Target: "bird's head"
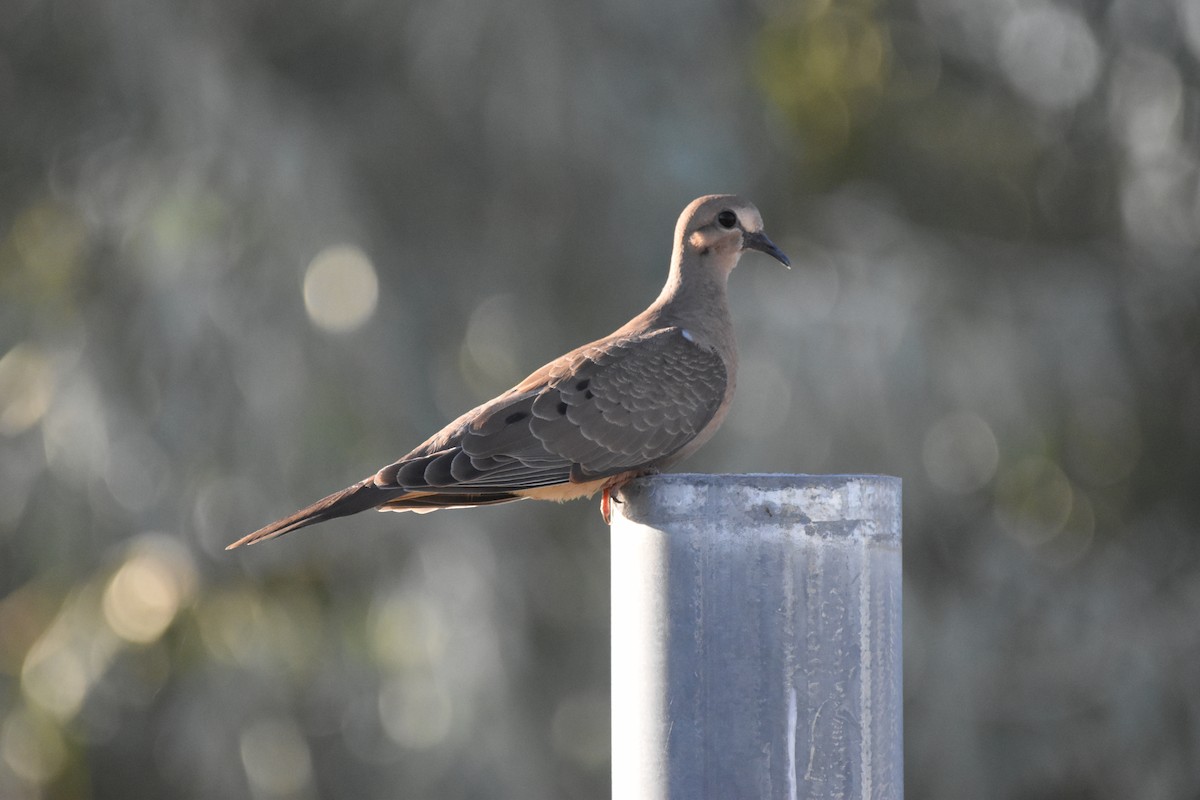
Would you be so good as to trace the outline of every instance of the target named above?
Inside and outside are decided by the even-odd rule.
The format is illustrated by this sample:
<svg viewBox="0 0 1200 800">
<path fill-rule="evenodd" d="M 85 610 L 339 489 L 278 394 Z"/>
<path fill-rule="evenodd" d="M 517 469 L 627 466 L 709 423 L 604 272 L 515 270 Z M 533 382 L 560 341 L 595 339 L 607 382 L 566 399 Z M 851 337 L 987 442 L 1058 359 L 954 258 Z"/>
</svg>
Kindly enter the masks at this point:
<svg viewBox="0 0 1200 800">
<path fill-rule="evenodd" d="M 747 249 L 758 250 L 768 254 L 786 266 L 790 266 L 789 258 L 764 234 L 761 215 L 754 205 L 735 195 L 710 195 L 696 199 L 682 213 L 676 229 L 677 254 L 686 260 L 695 259 L 709 262 L 726 273 L 735 267 L 742 252 Z"/>
</svg>

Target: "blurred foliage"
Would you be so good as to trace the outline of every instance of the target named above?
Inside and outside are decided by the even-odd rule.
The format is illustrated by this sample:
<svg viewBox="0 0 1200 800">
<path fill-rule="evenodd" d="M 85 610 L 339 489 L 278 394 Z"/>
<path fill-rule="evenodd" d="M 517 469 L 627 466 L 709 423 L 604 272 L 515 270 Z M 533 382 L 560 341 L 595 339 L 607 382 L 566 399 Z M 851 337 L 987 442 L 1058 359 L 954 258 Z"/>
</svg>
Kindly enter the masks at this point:
<svg viewBox="0 0 1200 800">
<path fill-rule="evenodd" d="M 1200 5 L 1190 0 L 882 0 L 653 4 L 282 3 L 14 0 L 0 10 L 0 797 L 608 797 L 608 546 L 592 504 L 355 517 L 233 555 L 220 549 L 233 538 L 387 463 L 441 424 L 570 346 L 605 333 L 643 307 L 661 286 L 675 215 L 696 194 L 736 190 L 752 197 L 797 268 L 787 275 L 750 256 L 731 286 L 743 358 L 738 400 L 723 430 L 686 468 L 704 471 L 890 472 L 906 479 L 906 777 L 911 797 L 1193 797 L 1200 793 L 1200 530 Z"/>
<path fill-rule="evenodd" d="M 758 79 L 770 101 L 797 134 L 796 146 L 809 175 L 825 176 L 825 182 L 833 182 L 863 150 L 862 134 L 889 93 L 891 58 L 888 25 L 878 17 L 874 0 L 856 0 L 835 4 L 821 0 L 803 0 L 779 13 L 765 25 L 759 39 Z"/>
</svg>

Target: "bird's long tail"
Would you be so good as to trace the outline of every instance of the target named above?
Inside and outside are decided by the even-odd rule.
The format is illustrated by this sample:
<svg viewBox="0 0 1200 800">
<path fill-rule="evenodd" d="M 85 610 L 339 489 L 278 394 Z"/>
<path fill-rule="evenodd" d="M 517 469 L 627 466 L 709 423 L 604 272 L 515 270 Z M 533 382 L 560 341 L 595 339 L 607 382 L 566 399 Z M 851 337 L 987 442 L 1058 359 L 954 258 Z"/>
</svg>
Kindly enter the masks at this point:
<svg viewBox="0 0 1200 800">
<path fill-rule="evenodd" d="M 404 492 L 396 488 L 381 488 L 374 483 L 373 478 L 369 478 L 342 490 L 334 493 L 290 515 L 261 528 L 229 545 L 227 550 L 280 536 L 313 524 L 375 508 Z"/>
</svg>

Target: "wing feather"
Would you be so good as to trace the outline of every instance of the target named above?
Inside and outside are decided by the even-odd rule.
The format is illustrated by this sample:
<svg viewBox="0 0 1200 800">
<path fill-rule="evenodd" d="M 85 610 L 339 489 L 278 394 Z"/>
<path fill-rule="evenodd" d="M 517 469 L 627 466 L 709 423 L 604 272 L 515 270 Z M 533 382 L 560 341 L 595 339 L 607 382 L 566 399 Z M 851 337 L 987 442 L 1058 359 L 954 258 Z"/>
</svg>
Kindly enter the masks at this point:
<svg viewBox="0 0 1200 800">
<path fill-rule="evenodd" d="M 666 328 L 635 336 L 603 341 L 577 350 L 540 370 L 510 392 L 464 415 L 401 460 L 379 471 L 374 481 L 380 486 L 450 495 L 510 492 L 574 481 L 589 480 L 636 469 L 651 468 L 678 451 L 704 429 L 713 418 L 725 396 L 728 375 L 720 355 L 685 338 L 679 328 Z"/>
</svg>

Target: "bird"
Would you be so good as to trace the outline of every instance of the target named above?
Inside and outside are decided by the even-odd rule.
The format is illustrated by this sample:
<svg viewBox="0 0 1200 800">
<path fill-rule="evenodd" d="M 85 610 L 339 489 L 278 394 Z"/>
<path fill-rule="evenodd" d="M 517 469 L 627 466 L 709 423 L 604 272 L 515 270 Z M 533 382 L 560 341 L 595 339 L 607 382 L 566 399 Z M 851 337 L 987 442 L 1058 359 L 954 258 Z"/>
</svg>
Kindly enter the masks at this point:
<svg viewBox="0 0 1200 800">
<path fill-rule="evenodd" d="M 320 522 L 368 510 L 428 512 L 441 509 L 491 505 L 526 499 L 565 501 L 602 493 L 601 513 L 608 523 L 613 493 L 634 477 L 656 473 L 692 454 L 714 434 L 728 412 L 736 384 L 737 355 L 727 294 L 728 277 L 746 250 L 762 251 L 790 269 L 790 260 L 766 234 L 756 206 L 734 194 L 700 196 L 684 209 L 676 225 L 667 282 L 651 306 L 614 332 L 571 351 L 540 368 L 512 388 L 460 416 L 403 457 L 362 480 L 232 542 L 226 550 L 271 539 Z"/>
</svg>

